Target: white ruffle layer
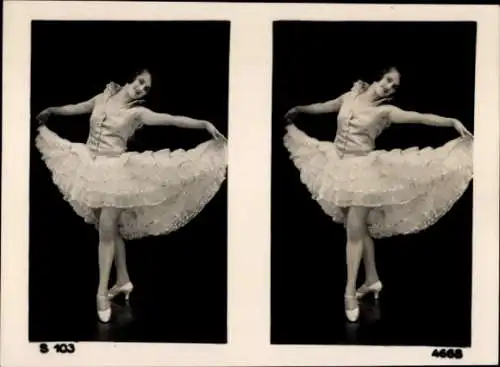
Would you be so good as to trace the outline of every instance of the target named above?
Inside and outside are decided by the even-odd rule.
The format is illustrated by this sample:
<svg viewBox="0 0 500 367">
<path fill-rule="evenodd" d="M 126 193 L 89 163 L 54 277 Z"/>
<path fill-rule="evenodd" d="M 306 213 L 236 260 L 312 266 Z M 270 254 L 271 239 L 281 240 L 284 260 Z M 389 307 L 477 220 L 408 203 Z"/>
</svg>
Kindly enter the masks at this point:
<svg viewBox="0 0 500 367">
<path fill-rule="evenodd" d="M 122 209 L 119 221 L 121 235 L 128 240 L 145 236 L 165 234 L 176 230 L 185 225 L 201 211 L 217 192 L 225 179 L 227 163 L 227 147 L 225 142 L 212 140 L 203 143 L 192 149 L 171 151 L 167 149 L 153 152 L 127 152 L 115 157 L 93 155 L 85 144 L 71 142 L 60 137 L 43 125 L 36 139 L 36 145 L 52 175 L 53 181 L 76 212 L 88 223 L 98 224 L 97 209 L 110 207 Z"/>
<path fill-rule="evenodd" d="M 424 149 L 412 148 L 404 150 L 397 149 L 389 151 L 377 150 L 363 156 L 341 156 L 335 145 L 331 142 L 319 141 L 309 136 L 293 125 L 288 125 L 284 143 L 300 173 L 300 177 L 322 209 L 338 223 L 344 223 L 343 208 L 354 206 L 371 207 L 368 222 L 370 233 L 375 238 L 379 238 L 418 232 L 431 226 L 445 214 L 464 193 L 472 178 L 473 168 L 472 156 L 473 142 L 472 138 L 457 138 L 436 149 L 428 147 Z"/>
</svg>

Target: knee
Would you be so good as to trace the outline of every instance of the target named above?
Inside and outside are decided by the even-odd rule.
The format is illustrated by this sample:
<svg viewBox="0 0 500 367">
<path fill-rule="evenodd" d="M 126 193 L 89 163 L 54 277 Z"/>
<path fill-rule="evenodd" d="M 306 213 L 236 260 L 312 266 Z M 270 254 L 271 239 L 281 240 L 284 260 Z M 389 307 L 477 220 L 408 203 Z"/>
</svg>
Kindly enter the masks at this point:
<svg viewBox="0 0 500 367">
<path fill-rule="evenodd" d="M 112 226 L 108 224 L 105 224 L 101 223 L 99 227 L 99 234 L 100 242 L 106 244 L 113 244 L 114 242 L 115 236 L 115 232 Z"/>
<path fill-rule="evenodd" d="M 116 222 L 114 216 L 110 214 L 103 211 L 101 214 L 99 224 L 99 232 L 100 242 L 104 244 L 113 244 L 117 233 Z"/>
<path fill-rule="evenodd" d="M 362 221 L 358 220 L 354 220 L 349 223 L 347 227 L 347 236 L 349 241 L 351 242 L 358 243 L 362 242 L 365 237 L 367 233 L 366 226 Z"/>
</svg>

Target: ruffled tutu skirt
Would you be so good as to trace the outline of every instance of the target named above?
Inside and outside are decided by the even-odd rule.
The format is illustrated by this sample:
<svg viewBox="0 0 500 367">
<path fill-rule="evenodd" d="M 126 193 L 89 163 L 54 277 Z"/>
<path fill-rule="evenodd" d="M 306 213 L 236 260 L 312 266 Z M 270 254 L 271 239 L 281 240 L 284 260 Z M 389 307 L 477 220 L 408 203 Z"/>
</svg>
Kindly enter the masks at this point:
<svg viewBox="0 0 500 367">
<path fill-rule="evenodd" d="M 345 224 L 344 212 L 346 207 L 359 206 L 371 208 L 367 218 L 370 234 L 375 238 L 380 238 L 413 233 L 426 229 L 445 215 L 466 190 L 472 178 L 473 170 L 473 139 L 459 137 L 438 148 L 412 148 L 404 150 L 397 149 L 389 151 L 375 150 L 363 156 L 347 155 L 341 156 L 333 142 L 319 141 L 309 136 L 293 125 L 288 125 L 284 143 L 295 165 L 299 169 L 301 180 L 324 211 L 338 223 Z"/>
<path fill-rule="evenodd" d="M 53 181 L 77 214 L 88 223 L 98 225 L 98 209 L 109 207 L 122 209 L 119 219 L 119 227 L 121 236 L 126 239 L 133 239 L 151 235 L 167 234 L 184 226 L 201 211 L 217 192 L 225 179 L 227 163 L 227 147 L 225 142 L 212 140 L 205 142 L 190 150 L 165 150 L 141 152 L 127 152 L 117 156 L 95 156 L 85 144 L 71 142 L 62 138 L 43 125 L 36 139 L 36 145 L 52 175 Z"/>
</svg>

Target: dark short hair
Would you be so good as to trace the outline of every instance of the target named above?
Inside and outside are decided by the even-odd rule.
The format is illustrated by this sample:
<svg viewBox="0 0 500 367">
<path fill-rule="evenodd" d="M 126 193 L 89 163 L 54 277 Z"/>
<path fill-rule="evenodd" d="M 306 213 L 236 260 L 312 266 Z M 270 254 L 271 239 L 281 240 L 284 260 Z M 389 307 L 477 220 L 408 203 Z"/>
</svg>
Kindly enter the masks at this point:
<svg viewBox="0 0 500 367">
<path fill-rule="evenodd" d="M 387 67 L 378 72 L 377 79 L 378 80 L 382 79 L 386 74 L 392 72 L 397 72 L 399 75 L 400 73 L 399 69 L 395 66 L 389 66 L 391 67 Z"/>
<path fill-rule="evenodd" d="M 131 70 L 118 71 L 114 73 L 114 77 L 112 77 L 114 82 L 122 86 L 126 85 L 125 84 L 133 82 L 138 76 L 144 73 L 148 73 L 151 74 L 150 69 L 145 67 L 140 67 L 142 68 L 135 68 Z"/>
<path fill-rule="evenodd" d="M 135 70 L 131 76 L 131 79 L 130 77 L 129 81 L 133 81 L 134 80 L 140 75 L 144 73 L 152 74 L 148 68 L 137 68 L 139 69 L 135 69 Z"/>
<path fill-rule="evenodd" d="M 400 73 L 399 67 L 394 66 L 384 67 L 380 65 L 376 67 L 372 67 L 362 70 L 361 73 L 357 73 L 355 77 L 359 78 L 365 82 L 371 84 L 375 82 L 380 81 L 383 77 L 386 74 L 393 71 Z"/>
</svg>

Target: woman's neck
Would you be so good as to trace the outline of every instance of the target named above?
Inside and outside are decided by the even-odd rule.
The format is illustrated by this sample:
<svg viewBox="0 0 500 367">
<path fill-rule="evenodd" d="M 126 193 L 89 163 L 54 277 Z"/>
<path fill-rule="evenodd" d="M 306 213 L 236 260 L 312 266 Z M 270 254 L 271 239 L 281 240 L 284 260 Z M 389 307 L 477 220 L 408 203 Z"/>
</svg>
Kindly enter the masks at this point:
<svg viewBox="0 0 500 367">
<path fill-rule="evenodd" d="M 369 104 L 373 105 L 377 105 L 381 103 L 386 100 L 388 99 L 386 98 L 380 98 L 376 90 L 376 86 L 375 84 L 371 84 L 365 92 L 360 96 L 363 101 Z"/>
<path fill-rule="evenodd" d="M 133 101 L 132 100 L 128 94 L 127 91 L 127 85 L 125 85 L 115 94 L 114 99 L 119 103 L 125 105 L 129 104 Z"/>
</svg>

